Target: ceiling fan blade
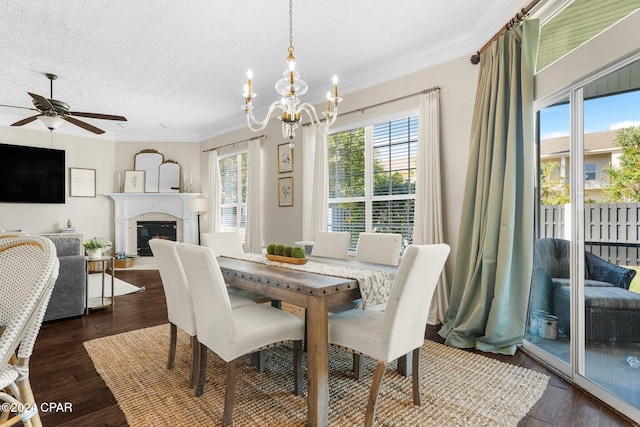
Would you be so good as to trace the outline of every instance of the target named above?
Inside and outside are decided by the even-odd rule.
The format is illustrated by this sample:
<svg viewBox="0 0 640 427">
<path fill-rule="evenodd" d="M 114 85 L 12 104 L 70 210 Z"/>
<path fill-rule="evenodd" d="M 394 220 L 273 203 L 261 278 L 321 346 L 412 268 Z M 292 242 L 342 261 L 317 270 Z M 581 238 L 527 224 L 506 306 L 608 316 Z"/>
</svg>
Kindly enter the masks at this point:
<svg viewBox="0 0 640 427">
<path fill-rule="evenodd" d="M 13 126 L 21 126 L 29 123 L 35 120 L 42 115 L 40 114 L 39 114 L 21 120 L 10 125 Z"/>
<path fill-rule="evenodd" d="M 107 120 L 123 121 L 127 121 L 126 117 L 113 115 L 95 113 L 79 112 L 69 112 L 68 114 L 75 116 L 81 117 L 92 118 Z"/>
<path fill-rule="evenodd" d="M 23 109 L 35 111 L 40 111 L 34 108 L 24 107 L 9 105 L 4 104 L 0 104 L 0 107 L 4 107 L 15 108 Z"/>
<path fill-rule="evenodd" d="M 62 117 L 67 121 L 93 133 L 97 134 L 101 134 L 105 133 L 103 130 L 96 127 L 90 124 L 74 118 L 73 117 L 65 116 L 66 117 Z"/>
<path fill-rule="evenodd" d="M 27 92 L 33 99 L 47 111 L 54 111 L 54 106 L 51 104 L 49 100 L 44 97 L 40 95 Z"/>
</svg>

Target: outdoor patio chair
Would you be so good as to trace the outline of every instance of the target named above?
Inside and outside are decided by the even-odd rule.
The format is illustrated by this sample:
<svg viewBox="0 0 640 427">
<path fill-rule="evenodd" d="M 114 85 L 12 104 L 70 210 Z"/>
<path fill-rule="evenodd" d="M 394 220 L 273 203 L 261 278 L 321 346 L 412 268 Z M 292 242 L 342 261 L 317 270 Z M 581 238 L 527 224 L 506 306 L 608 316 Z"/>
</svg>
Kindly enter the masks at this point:
<svg viewBox="0 0 640 427">
<path fill-rule="evenodd" d="M 631 282 L 636 275 L 635 271 L 609 262 L 585 250 L 584 292 L 585 296 L 585 320 L 586 326 L 585 337 L 589 340 L 604 342 L 612 341 L 633 342 L 640 342 L 640 304 L 640 294 L 628 290 Z M 535 241 L 531 293 L 530 314 L 538 310 L 558 317 L 558 330 L 566 336 L 570 336 L 570 241 L 556 238 L 542 238 Z"/>
</svg>

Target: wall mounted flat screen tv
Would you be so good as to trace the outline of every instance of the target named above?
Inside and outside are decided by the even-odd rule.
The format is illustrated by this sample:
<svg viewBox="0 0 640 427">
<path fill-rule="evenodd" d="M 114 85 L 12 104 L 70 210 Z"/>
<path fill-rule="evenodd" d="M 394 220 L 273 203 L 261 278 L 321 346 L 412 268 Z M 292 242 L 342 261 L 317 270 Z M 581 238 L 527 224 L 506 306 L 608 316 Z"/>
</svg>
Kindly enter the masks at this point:
<svg viewBox="0 0 640 427">
<path fill-rule="evenodd" d="M 0 144 L 0 203 L 65 203 L 65 151 L 61 150 L 4 144 Z"/>
</svg>

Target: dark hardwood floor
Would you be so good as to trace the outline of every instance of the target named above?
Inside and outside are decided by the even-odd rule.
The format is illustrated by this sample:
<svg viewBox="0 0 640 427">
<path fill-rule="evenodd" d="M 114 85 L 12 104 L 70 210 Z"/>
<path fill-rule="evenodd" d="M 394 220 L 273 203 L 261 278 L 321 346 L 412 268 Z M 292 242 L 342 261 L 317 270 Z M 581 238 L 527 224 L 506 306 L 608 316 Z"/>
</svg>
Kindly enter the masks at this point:
<svg viewBox="0 0 640 427">
<path fill-rule="evenodd" d="M 117 271 L 116 276 L 135 285 L 147 287 L 145 292 L 117 297 L 115 311 L 105 310 L 92 311 L 88 316 L 44 323 L 30 363 L 30 375 L 36 400 L 41 407 L 50 408 L 48 412 L 40 412 L 45 427 L 70 426 L 128 426 L 126 421 L 113 396 L 95 369 L 83 346 L 84 341 L 128 331 L 167 323 L 165 299 L 158 272 L 145 270 L 125 271 Z M 570 385 L 520 351 L 514 357 L 485 354 L 505 362 L 544 372 L 552 378 L 542 398 L 521 422 L 519 426 L 627 426 L 633 424 L 589 395 Z M 435 327 L 428 327 L 427 337 L 442 343 Z M 54 403 L 44 405 L 45 401 Z"/>
</svg>

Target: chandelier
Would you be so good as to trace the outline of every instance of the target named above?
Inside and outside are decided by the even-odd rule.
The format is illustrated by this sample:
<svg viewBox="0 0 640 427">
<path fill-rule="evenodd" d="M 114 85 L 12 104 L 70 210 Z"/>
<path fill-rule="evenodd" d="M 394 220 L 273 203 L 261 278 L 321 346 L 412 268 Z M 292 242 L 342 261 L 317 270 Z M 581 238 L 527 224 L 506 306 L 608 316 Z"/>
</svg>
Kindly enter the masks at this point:
<svg viewBox="0 0 640 427">
<path fill-rule="evenodd" d="M 292 0 L 289 0 L 289 43 L 287 61 L 288 67 L 283 74 L 283 78 L 276 82 L 275 89 L 281 98 L 271 104 L 264 120 L 260 121 L 255 118 L 253 114 L 254 107 L 251 101 L 257 96 L 252 91 L 252 84 L 253 74 L 250 69 L 247 73 L 248 81 L 244 88 L 243 98 L 247 99 L 243 108 L 246 114 L 247 125 L 252 131 L 257 132 L 263 130 L 274 112 L 279 112 L 278 118 L 281 122 L 283 137 L 290 140 L 289 145 L 294 146 L 293 140 L 301 119 L 303 111 L 307 114 L 315 131 L 326 136 L 331 125 L 333 125 L 337 117 L 337 106 L 343 100 L 338 96 L 337 77 L 333 76 L 333 94 L 327 91 L 327 100 L 326 109 L 322 114 L 322 118 L 319 118 L 314 107 L 308 103 L 301 103 L 299 96 L 304 95 L 308 89 L 307 83 L 300 78 L 300 74 L 295 68 L 296 63 L 294 58 Z"/>
</svg>

